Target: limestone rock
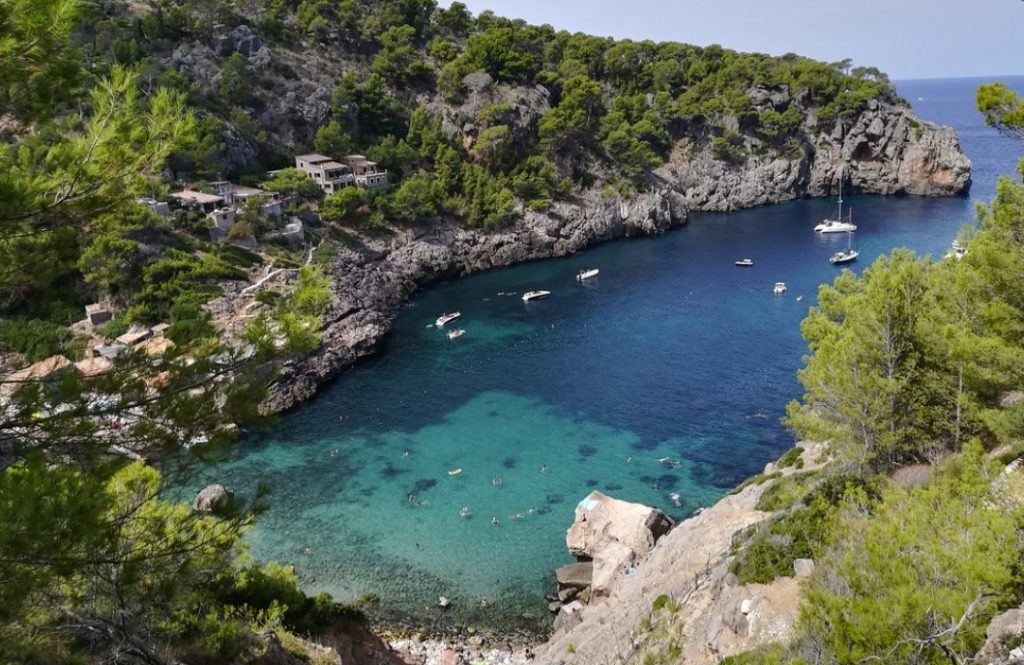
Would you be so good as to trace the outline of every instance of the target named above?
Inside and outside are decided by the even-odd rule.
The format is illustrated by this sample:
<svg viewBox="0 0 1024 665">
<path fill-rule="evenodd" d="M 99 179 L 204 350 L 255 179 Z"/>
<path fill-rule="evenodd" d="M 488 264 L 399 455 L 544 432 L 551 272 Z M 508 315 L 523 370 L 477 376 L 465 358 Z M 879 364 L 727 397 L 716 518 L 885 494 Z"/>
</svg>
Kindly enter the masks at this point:
<svg viewBox="0 0 1024 665">
<path fill-rule="evenodd" d="M 808 578 L 815 572 L 815 562 L 811 559 L 795 559 L 793 563 L 795 576 L 798 578 Z"/>
<path fill-rule="evenodd" d="M 993 618 L 986 630 L 986 641 L 978 655 L 980 661 L 985 662 L 999 653 L 1003 644 L 1024 633 L 1024 608 L 1012 608 Z"/>
<path fill-rule="evenodd" d="M 593 570 L 594 566 L 593 562 L 580 562 L 560 567 L 556 571 L 556 579 L 560 589 L 570 588 L 583 589 L 590 586 L 593 578 Z"/>
<path fill-rule="evenodd" d="M 639 504 L 617 500 L 595 491 L 578 504 L 575 513 L 575 521 L 566 534 L 566 544 L 572 555 L 593 560 L 591 588 L 592 594 L 597 596 L 606 595 L 617 573 L 628 571 L 637 558 L 649 552 L 659 538 L 668 532 L 674 523 L 660 510 Z"/>
<path fill-rule="evenodd" d="M 458 651 L 450 648 L 445 648 L 440 654 L 437 660 L 437 665 L 464 665 L 466 661 Z"/>
<path fill-rule="evenodd" d="M 637 554 L 643 554 L 650 550 L 658 539 L 670 530 L 673 525 L 673 521 L 658 509 L 609 497 L 595 490 L 577 505 L 574 522 L 567 532 L 566 543 L 571 554 L 578 557 L 594 557 L 611 544 L 620 544 Z"/>
<path fill-rule="evenodd" d="M 233 498 L 233 492 L 222 485 L 218 484 L 211 484 L 200 491 L 195 498 L 192 505 L 193 510 L 199 513 L 210 513 L 229 506 Z"/>
</svg>

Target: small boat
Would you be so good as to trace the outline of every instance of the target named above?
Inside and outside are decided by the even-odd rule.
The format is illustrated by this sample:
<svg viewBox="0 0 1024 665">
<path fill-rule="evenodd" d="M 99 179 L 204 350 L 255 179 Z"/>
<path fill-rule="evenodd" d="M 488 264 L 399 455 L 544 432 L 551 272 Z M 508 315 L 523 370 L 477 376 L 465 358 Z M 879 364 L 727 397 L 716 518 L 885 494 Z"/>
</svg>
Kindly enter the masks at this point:
<svg viewBox="0 0 1024 665">
<path fill-rule="evenodd" d="M 843 221 L 842 177 L 840 178 L 840 186 L 838 202 L 838 211 L 835 219 L 826 219 L 814 227 L 814 232 L 823 234 L 828 233 L 852 232 L 857 230 L 857 226 L 852 221 L 852 207 L 849 212 L 848 220 Z"/>
<path fill-rule="evenodd" d="M 787 289 L 787 285 L 783 282 L 776 282 L 773 288 L 773 294 L 778 295 L 785 293 Z"/>
<path fill-rule="evenodd" d="M 744 258 L 734 262 L 736 266 L 741 267 L 751 267 L 754 265 L 754 261 L 749 258 Z"/>
<path fill-rule="evenodd" d="M 448 339 L 456 339 L 460 337 L 465 334 L 465 330 L 460 328 L 451 330 L 447 333 Z"/>
<path fill-rule="evenodd" d="M 855 260 L 859 255 L 859 251 L 852 248 L 852 232 L 848 236 L 848 245 L 846 249 L 835 253 L 829 258 L 829 262 L 834 265 L 849 263 Z"/>
<path fill-rule="evenodd" d="M 834 254 L 829 258 L 829 262 L 834 265 L 848 263 L 854 261 L 859 256 L 859 252 L 857 250 L 849 249 L 847 250 L 843 250 Z"/>
<path fill-rule="evenodd" d="M 459 468 L 453 469 L 448 471 L 448 475 L 451 476 L 456 476 L 462 473 L 463 469 L 461 467 Z"/>
<path fill-rule="evenodd" d="M 967 254 L 967 249 L 961 245 L 960 245 L 958 241 L 953 241 L 949 253 L 948 251 L 944 258 L 954 258 L 957 260 L 962 260 Z"/>
<path fill-rule="evenodd" d="M 796 301 L 799 302 L 803 300 L 803 295 L 799 295 L 801 296 L 797 296 Z"/>
<path fill-rule="evenodd" d="M 594 277 L 598 276 L 600 269 L 592 268 L 588 269 L 580 270 L 576 276 L 577 281 L 581 282 Z"/>
<path fill-rule="evenodd" d="M 533 300 L 542 299 L 550 296 L 551 292 L 544 290 L 538 290 L 536 291 L 529 291 L 523 294 L 522 299 L 525 303 Z"/>
<path fill-rule="evenodd" d="M 673 459 L 669 457 L 659 458 L 658 462 L 664 466 L 668 468 L 677 468 L 681 467 L 681 462 L 677 460 Z"/>
<path fill-rule="evenodd" d="M 457 319 L 461 316 L 461 312 L 455 311 L 457 312 L 447 313 L 443 314 L 436 319 L 435 324 L 438 327 L 442 327 L 451 322 Z"/>
</svg>

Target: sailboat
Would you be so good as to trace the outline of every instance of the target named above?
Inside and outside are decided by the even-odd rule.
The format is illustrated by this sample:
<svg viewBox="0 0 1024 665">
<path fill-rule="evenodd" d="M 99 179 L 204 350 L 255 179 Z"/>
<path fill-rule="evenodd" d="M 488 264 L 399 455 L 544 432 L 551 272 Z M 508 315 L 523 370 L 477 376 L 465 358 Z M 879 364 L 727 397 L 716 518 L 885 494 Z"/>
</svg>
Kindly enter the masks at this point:
<svg viewBox="0 0 1024 665">
<path fill-rule="evenodd" d="M 834 265 L 849 263 L 855 260 L 859 255 L 859 251 L 852 248 L 852 232 L 848 232 L 848 245 L 846 249 L 835 253 L 830 257 L 829 262 Z"/>
<path fill-rule="evenodd" d="M 814 232 L 819 233 L 829 233 L 852 232 L 857 230 L 857 226 L 852 223 L 852 208 L 850 208 L 848 220 L 843 221 L 842 175 L 840 175 L 838 206 L 837 214 L 835 219 L 826 219 L 814 227 Z"/>
</svg>

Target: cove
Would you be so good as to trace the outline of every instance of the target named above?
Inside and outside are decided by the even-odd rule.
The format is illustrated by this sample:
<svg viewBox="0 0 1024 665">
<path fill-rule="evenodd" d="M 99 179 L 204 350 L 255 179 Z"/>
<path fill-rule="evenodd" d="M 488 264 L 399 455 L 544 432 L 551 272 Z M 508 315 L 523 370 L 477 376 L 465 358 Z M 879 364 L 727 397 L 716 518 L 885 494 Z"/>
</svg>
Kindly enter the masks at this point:
<svg viewBox="0 0 1024 665">
<path fill-rule="evenodd" d="M 270 509 L 259 519 L 251 539 L 255 556 L 294 564 L 307 591 L 328 591 L 343 601 L 377 593 L 376 617 L 441 629 L 458 624 L 509 632 L 542 630 L 547 620 L 543 593 L 553 586 L 553 568 L 568 561 L 563 539 L 577 501 L 594 489 L 656 506 L 678 519 L 717 499 L 794 443 L 780 423 L 787 402 L 800 395 L 796 374 L 806 349 L 798 329 L 820 286 L 839 273 L 826 259 L 847 242 L 844 236 L 816 236 L 810 229 L 833 209 L 835 201 L 822 198 L 727 214 L 695 214 L 686 228 L 658 237 L 612 242 L 570 258 L 515 266 L 424 289 L 399 315 L 385 351 L 341 376 L 312 400 L 282 417 L 276 427 L 242 442 L 227 462 L 201 470 L 189 488 L 216 480 L 245 495 L 264 482 L 271 487 Z M 1019 146 L 986 128 L 972 108 L 974 81 L 901 83 L 900 89 L 923 117 L 954 125 L 975 167 L 975 184 L 971 199 L 847 197 L 858 225 L 859 271 L 895 247 L 941 257 L 961 226 L 972 222 L 975 202 L 991 198 L 997 173 L 1011 172 Z M 460 309 L 465 336 L 453 341 L 430 325 L 440 313 Z M 519 294 L 539 287 L 553 292 L 547 300 L 524 304 Z M 600 267 L 599 278 L 581 286 L 573 277 L 581 267 Z M 757 262 L 751 269 L 736 268 L 732 262 L 747 255 Z M 789 284 L 785 296 L 771 294 L 776 280 Z M 436 607 L 439 594 L 453 600 L 448 611 Z"/>
</svg>

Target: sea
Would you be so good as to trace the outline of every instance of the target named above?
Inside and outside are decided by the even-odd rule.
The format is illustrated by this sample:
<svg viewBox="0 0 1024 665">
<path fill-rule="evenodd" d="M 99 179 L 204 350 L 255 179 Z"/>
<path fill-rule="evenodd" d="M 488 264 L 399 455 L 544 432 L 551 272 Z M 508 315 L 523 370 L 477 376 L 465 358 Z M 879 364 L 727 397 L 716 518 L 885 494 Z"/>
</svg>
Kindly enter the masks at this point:
<svg viewBox="0 0 1024 665">
<path fill-rule="evenodd" d="M 268 510 L 258 518 L 248 542 L 255 558 L 294 564 L 304 589 L 349 602 L 363 597 L 374 619 L 440 631 L 464 627 L 507 634 L 543 632 L 549 621 L 544 594 L 554 588 L 553 569 L 571 561 L 563 541 L 577 503 L 592 490 L 658 507 L 678 520 L 715 501 L 792 446 L 795 438 L 781 423 L 787 403 L 802 395 L 796 374 L 808 353 L 799 328 L 821 285 L 831 282 L 840 271 L 826 259 L 848 242 L 842 235 L 818 236 L 810 229 L 836 207 L 833 199 L 812 199 L 733 213 L 693 215 L 688 226 L 661 236 L 613 241 L 574 256 L 520 265 L 433 285 L 419 292 L 399 315 L 383 352 L 352 368 L 267 430 L 249 435 L 221 463 L 201 469 L 186 483 L 188 492 L 216 480 L 246 497 L 262 484 L 271 488 Z M 856 272 L 897 247 L 940 258 L 963 226 L 973 224 L 976 206 L 991 199 L 1000 175 L 1013 173 L 1024 144 L 988 128 L 974 106 L 974 90 L 987 79 L 901 80 L 897 89 L 922 118 L 953 126 L 974 166 L 971 195 L 959 198 L 847 196 L 858 225 Z M 454 341 L 432 324 L 441 313 L 458 310 L 464 335 Z M 551 290 L 550 298 L 524 304 L 520 294 L 531 289 Z M 578 284 L 578 270 L 598 267 L 598 278 Z M 1008 83 L 1024 93 L 1024 77 L 991 77 Z M 745 256 L 756 260 L 752 268 L 736 268 L 732 262 Z M 786 294 L 773 295 L 773 283 L 786 282 Z M 439 595 L 451 600 L 448 610 L 438 607 Z"/>
</svg>

